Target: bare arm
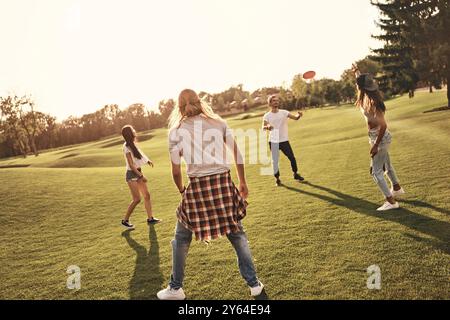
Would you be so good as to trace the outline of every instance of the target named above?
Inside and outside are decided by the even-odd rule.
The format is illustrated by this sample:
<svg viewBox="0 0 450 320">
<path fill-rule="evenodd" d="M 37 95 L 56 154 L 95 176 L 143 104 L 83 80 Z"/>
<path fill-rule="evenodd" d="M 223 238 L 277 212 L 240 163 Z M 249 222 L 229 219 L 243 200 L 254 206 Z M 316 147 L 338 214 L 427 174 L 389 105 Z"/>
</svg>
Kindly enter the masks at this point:
<svg viewBox="0 0 450 320">
<path fill-rule="evenodd" d="M 288 114 L 288 118 L 293 120 L 297 120 L 296 121 L 300 119 L 303 115 L 303 113 L 302 112 L 298 112 L 298 114 L 296 115 L 294 115 L 290 113 Z"/>
<path fill-rule="evenodd" d="M 183 193 L 184 189 L 182 174 L 181 169 L 181 164 L 177 164 L 173 162 L 172 163 L 172 174 L 173 180 L 178 189 L 180 193 Z"/>
<path fill-rule="evenodd" d="M 169 134 L 169 152 L 171 163 L 171 170 L 173 181 L 180 193 L 183 193 L 185 189 L 183 182 L 181 166 L 182 149 L 179 145 L 179 138 L 176 132 L 171 130 Z"/>
<path fill-rule="evenodd" d="M 244 160 L 236 142 L 234 138 L 233 139 L 233 155 L 236 166 L 236 170 L 238 175 L 239 183 L 239 190 L 243 198 L 247 198 L 249 193 L 246 181 L 245 172 Z"/>
<path fill-rule="evenodd" d="M 377 117 L 379 120 L 379 125 L 380 127 L 378 135 L 376 140 L 370 151 L 370 154 L 373 158 L 378 152 L 378 148 L 382 140 L 387 129 L 387 124 L 385 120 L 383 112 L 381 112 L 377 111 Z"/>
<path fill-rule="evenodd" d="M 385 133 L 387 129 L 387 124 L 384 115 L 384 113 L 382 112 L 377 111 L 376 114 L 377 118 L 379 121 L 380 128 L 379 133 L 376 140 L 375 145 L 377 145 L 378 146 L 381 142 L 382 138 L 383 138 Z"/>
<path fill-rule="evenodd" d="M 354 73 L 356 78 L 358 78 L 360 75 L 361 74 L 359 69 L 357 65 L 354 62 L 352 65 L 352 70 Z"/>
<path fill-rule="evenodd" d="M 146 161 L 146 163 L 152 167 L 154 166 L 153 162 L 151 160 L 148 156 L 143 153 L 142 152 L 142 156 Z"/>
<path fill-rule="evenodd" d="M 234 143 L 233 150 L 234 161 L 235 161 L 237 172 L 239 179 L 240 182 L 246 183 L 245 172 L 244 165 L 244 161 L 241 153 L 235 140 L 232 142 Z"/>
<path fill-rule="evenodd" d="M 127 152 L 126 154 L 126 158 L 129 166 L 133 172 L 137 174 L 139 177 L 143 177 L 143 174 L 139 171 L 138 171 L 136 166 L 135 165 L 130 152 Z"/>
</svg>

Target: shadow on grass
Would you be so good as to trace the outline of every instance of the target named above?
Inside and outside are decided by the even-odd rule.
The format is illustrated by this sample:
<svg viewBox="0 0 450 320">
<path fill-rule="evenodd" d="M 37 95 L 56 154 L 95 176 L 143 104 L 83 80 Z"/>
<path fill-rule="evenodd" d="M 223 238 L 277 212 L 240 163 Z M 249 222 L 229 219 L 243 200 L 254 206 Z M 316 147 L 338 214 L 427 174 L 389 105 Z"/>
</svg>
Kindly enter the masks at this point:
<svg viewBox="0 0 450 320">
<path fill-rule="evenodd" d="M 324 195 L 304 190 L 283 185 L 283 187 L 289 190 L 300 193 L 320 199 L 341 207 L 347 208 L 358 213 L 397 223 L 401 224 L 411 229 L 428 235 L 438 240 L 430 243 L 436 248 L 450 254 L 450 238 L 449 233 L 450 227 L 450 223 L 434 219 L 414 212 L 404 208 L 385 212 L 380 212 L 376 211 L 378 205 L 369 201 L 345 194 L 336 190 L 321 186 L 308 182 L 304 182 L 303 184 L 319 190 L 327 192 L 339 198 L 338 199 Z M 422 206 L 428 208 L 437 209 L 433 206 L 421 201 Z M 445 209 L 437 208 L 444 212 L 449 212 Z M 418 202 L 410 201 L 409 203 L 413 204 Z"/>
<path fill-rule="evenodd" d="M 99 147 L 103 148 L 107 148 L 116 146 L 123 145 L 123 140 L 118 140 L 116 141 L 115 141 L 103 144 Z"/>
<path fill-rule="evenodd" d="M 0 166 L 0 169 L 17 168 L 23 168 L 31 166 L 29 165 L 31 164 L 22 165 L 16 164 L 18 165 L 4 165 Z"/>
<path fill-rule="evenodd" d="M 64 159 L 74 157 L 79 155 L 79 153 L 73 153 L 66 155 L 60 158 L 60 159 Z"/>
<path fill-rule="evenodd" d="M 149 225 L 149 241 L 150 247 L 148 253 L 145 246 L 141 245 L 131 237 L 131 230 L 124 231 L 121 235 L 126 239 L 129 246 L 136 251 L 137 256 L 135 270 L 129 286 L 130 299 L 139 300 L 157 299 L 156 294 L 161 288 L 164 280 L 160 267 L 159 246 L 156 232 L 153 225 Z"/>
<path fill-rule="evenodd" d="M 443 107 L 439 107 L 424 111 L 423 113 L 439 112 L 440 111 L 450 111 L 450 107 L 448 106 L 441 106 Z"/>
<path fill-rule="evenodd" d="M 443 208 L 437 207 L 425 202 L 417 200 L 409 200 L 399 199 L 398 202 L 402 203 L 406 203 L 411 205 L 413 206 L 426 208 L 431 209 L 444 214 L 449 215 L 450 215 L 450 210 L 445 209 Z"/>
</svg>

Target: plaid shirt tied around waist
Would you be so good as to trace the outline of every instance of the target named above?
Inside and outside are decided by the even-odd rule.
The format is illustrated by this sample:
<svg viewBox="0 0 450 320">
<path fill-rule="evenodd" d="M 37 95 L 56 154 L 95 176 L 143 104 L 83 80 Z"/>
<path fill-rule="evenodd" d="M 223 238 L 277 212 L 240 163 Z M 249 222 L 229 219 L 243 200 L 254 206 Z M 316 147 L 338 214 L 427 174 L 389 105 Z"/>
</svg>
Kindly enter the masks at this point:
<svg viewBox="0 0 450 320">
<path fill-rule="evenodd" d="M 196 240 L 205 241 L 213 240 L 230 233 L 235 233 L 240 231 L 239 223 L 246 215 L 247 201 L 240 194 L 233 182 L 229 170 L 228 172 L 200 177 L 190 177 L 190 182 L 176 211 L 178 220 L 189 230 L 194 233 Z"/>
</svg>

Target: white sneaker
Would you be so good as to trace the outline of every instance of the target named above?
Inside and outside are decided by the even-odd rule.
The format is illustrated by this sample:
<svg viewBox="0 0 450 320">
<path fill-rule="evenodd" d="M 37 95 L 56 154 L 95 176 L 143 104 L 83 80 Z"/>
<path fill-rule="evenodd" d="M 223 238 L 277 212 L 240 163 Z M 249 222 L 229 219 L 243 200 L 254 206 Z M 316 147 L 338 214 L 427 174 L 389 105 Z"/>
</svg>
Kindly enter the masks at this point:
<svg viewBox="0 0 450 320">
<path fill-rule="evenodd" d="M 169 285 L 167 288 L 160 291 L 157 294 L 158 299 L 163 300 L 184 300 L 186 297 L 184 292 L 182 288 L 176 289 L 172 289 Z"/>
<path fill-rule="evenodd" d="M 264 287 L 264 285 L 260 282 L 259 281 L 259 285 L 255 287 L 250 287 L 251 296 L 259 296 L 261 294 Z"/>
<path fill-rule="evenodd" d="M 382 206 L 377 209 L 377 211 L 386 211 L 400 208 L 400 207 L 397 201 L 396 203 L 392 204 L 387 201 L 382 205 Z"/>
<path fill-rule="evenodd" d="M 392 189 L 390 190 L 393 196 L 393 197 L 397 198 L 405 194 L 406 193 L 402 187 L 401 189 L 396 191 Z"/>
</svg>

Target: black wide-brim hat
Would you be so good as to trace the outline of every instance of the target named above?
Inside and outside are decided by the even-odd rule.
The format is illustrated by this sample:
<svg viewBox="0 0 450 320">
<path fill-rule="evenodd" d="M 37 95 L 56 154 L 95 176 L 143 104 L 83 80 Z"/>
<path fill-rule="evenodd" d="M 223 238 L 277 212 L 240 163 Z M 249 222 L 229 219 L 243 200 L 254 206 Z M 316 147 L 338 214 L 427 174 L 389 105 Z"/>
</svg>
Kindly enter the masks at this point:
<svg viewBox="0 0 450 320">
<path fill-rule="evenodd" d="M 359 75 L 356 81 L 359 88 L 368 91 L 375 91 L 379 88 L 377 83 L 374 79 L 372 75 L 368 73 L 363 74 Z"/>
</svg>

